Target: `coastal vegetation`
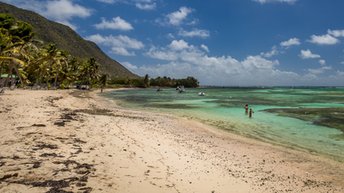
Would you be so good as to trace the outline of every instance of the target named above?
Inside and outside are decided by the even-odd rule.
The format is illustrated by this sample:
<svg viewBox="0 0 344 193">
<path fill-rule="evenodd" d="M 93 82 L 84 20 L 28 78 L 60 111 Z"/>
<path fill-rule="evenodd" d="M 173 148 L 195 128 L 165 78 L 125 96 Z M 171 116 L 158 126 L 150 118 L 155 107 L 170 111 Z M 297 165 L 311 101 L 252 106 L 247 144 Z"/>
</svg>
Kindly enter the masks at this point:
<svg viewBox="0 0 344 193">
<path fill-rule="evenodd" d="M 32 85 L 43 86 L 48 88 L 53 87 L 66 88 L 73 84 L 78 84 L 95 85 L 98 81 L 100 74 L 99 69 L 99 65 L 93 57 L 86 60 L 82 60 L 71 55 L 67 52 L 57 48 L 55 44 L 45 44 L 41 41 L 34 39 L 34 35 L 32 26 L 25 22 L 16 19 L 12 16 L 7 14 L 0 14 L 0 34 L 1 38 L 0 43 L 0 74 L 6 73 L 7 77 L 1 80 L 3 85 L 7 84 L 12 77 L 18 77 L 18 82 L 20 86 Z"/>
<path fill-rule="evenodd" d="M 169 87 L 174 88 L 178 86 L 183 86 L 187 88 L 194 88 L 199 87 L 199 81 L 195 78 L 190 76 L 186 78 L 177 79 L 164 76 L 163 78 L 159 76 L 155 78 L 150 78 L 148 74 L 147 73 L 144 77 L 134 78 L 111 78 L 107 83 L 109 87 L 117 85 L 118 86 L 124 86 L 145 88 L 152 87 Z"/>
<path fill-rule="evenodd" d="M 14 6 L 1 2 L 0 3 L 0 13 L 5 13 L 14 16 L 18 20 L 28 23 L 32 26 L 32 31 L 34 34 L 34 39 L 38 39 L 46 44 L 55 44 L 57 48 L 65 51 L 74 57 L 79 59 L 83 61 L 88 59 L 91 57 L 95 59 L 100 64 L 99 68 L 100 72 L 108 75 L 113 78 L 140 78 L 136 74 L 132 73 L 121 64 L 107 55 L 93 42 L 84 39 L 72 29 L 65 25 L 49 20 L 42 16 L 34 12 L 18 8 Z"/>
<path fill-rule="evenodd" d="M 150 85 L 152 86 L 169 87 L 173 87 L 182 86 L 180 85 L 190 88 L 194 88 L 199 86 L 199 83 L 197 79 L 193 77 L 190 76 L 186 78 L 182 79 L 176 79 L 164 76 L 165 77 L 161 77 L 153 78 L 150 80 Z"/>
<path fill-rule="evenodd" d="M 183 79 L 174 79 L 167 77 L 159 77 L 150 79 L 148 75 L 144 77 L 114 77 L 108 78 L 109 74 L 102 74 L 100 69 L 102 65 L 93 57 L 85 59 L 74 56 L 67 51 L 58 48 L 56 44 L 52 43 L 45 44 L 43 41 L 36 39 L 34 29 L 31 24 L 19 20 L 8 14 L 0 14 L 0 71 L 1 77 L 0 86 L 9 86 L 15 82 L 21 86 L 34 86 L 46 88 L 68 88 L 74 85 L 84 85 L 103 88 L 108 85 L 109 87 L 120 86 L 141 87 L 146 88 L 150 86 L 167 86 L 172 87 L 182 85 L 186 87 L 197 87 L 199 83 L 196 78 L 190 77 Z"/>
</svg>

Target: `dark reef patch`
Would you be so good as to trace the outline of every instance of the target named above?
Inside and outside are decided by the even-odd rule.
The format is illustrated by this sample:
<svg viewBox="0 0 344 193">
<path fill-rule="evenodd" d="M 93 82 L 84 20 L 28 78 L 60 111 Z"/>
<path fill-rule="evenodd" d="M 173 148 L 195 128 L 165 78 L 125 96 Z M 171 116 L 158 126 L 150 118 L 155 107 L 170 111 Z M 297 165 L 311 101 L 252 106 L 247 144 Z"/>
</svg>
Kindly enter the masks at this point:
<svg viewBox="0 0 344 193">
<path fill-rule="evenodd" d="M 325 126 L 338 129 L 344 132 L 344 108 L 279 108 L 275 109 L 269 109 L 263 110 L 271 113 L 275 113 L 281 116 L 286 116 L 312 122 L 313 124 L 318 125 Z"/>
</svg>

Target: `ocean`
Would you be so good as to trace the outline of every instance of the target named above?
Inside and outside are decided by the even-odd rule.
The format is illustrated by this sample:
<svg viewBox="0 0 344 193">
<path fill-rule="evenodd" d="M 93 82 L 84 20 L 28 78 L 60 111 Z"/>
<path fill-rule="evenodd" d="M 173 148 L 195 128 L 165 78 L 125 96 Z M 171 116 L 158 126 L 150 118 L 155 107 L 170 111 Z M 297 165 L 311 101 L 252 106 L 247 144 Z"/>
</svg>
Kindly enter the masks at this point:
<svg viewBox="0 0 344 193">
<path fill-rule="evenodd" d="M 165 88 L 158 92 L 154 88 L 144 89 L 134 89 L 113 91 L 104 94 L 104 96 L 117 100 L 121 106 L 128 108 L 140 109 L 149 111 L 169 113 L 180 116 L 198 120 L 205 123 L 230 132 L 270 143 L 304 151 L 314 154 L 328 157 L 340 161 L 344 162 L 344 88 L 332 88 L 328 87 L 310 88 L 291 88 L 285 87 L 283 88 L 199 88 L 187 89 L 182 93 L 177 92 L 176 89 Z M 245 112 L 245 103 L 254 111 L 251 119 Z M 204 92 L 205 96 L 199 96 L 199 92 Z"/>
</svg>

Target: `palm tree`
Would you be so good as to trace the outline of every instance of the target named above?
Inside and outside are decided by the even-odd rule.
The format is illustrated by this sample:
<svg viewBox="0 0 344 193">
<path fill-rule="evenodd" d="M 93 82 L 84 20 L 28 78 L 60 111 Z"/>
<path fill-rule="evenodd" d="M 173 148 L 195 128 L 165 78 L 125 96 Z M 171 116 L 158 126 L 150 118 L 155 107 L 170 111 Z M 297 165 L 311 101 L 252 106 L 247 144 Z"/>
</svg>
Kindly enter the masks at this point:
<svg viewBox="0 0 344 193">
<path fill-rule="evenodd" d="M 46 45 L 41 48 L 36 47 L 37 43 L 33 38 L 34 34 L 31 25 L 24 22 L 20 21 L 9 15 L 0 13 L 0 75 L 3 73 L 7 74 L 6 82 L 9 82 L 9 79 L 13 79 L 14 73 L 19 78 L 21 85 L 30 82 L 34 82 L 37 84 L 46 83 L 48 87 L 53 84 L 56 88 L 59 82 L 62 85 L 68 85 L 74 81 L 79 80 L 86 84 L 91 85 L 97 83 L 99 76 L 99 66 L 95 59 L 93 58 L 81 63 L 76 58 L 72 58 L 69 54 L 59 49 L 53 44 Z"/>
<path fill-rule="evenodd" d="M 39 55 L 39 59 L 36 61 L 38 65 L 39 75 L 40 83 L 42 79 L 44 79 L 49 88 L 50 83 L 53 81 L 54 86 L 56 89 L 59 78 L 59 76 L 64 74 L 63 70 L 68 66 L 68 55 L 67 53 L 63 51 L 58 49 L 55 44 L 49 44 L 41 49 L 41 51 Z"/>
<path fill-rule="evenodd" d="M 92 84 L 96 83 L 99 77 L 99 66 L 97 63 L 95 58 L 91 58 L 82 64 L 80 71 L 80 77 L 79 77 L 84 83 L 88 85 L 92 85 Z"/>
<path fill-rule="evenodd" d="M 101 92 L 103 92 L 103 90 L 106 86 L 107 82 L 107 76 L 109 75 L 105 74 L 102 74 L 99 79 L 100 89 L 101 87 Z"/>
<path fill-rule="evenodd" d="M 143 80 L 144 86 L 146 88 L 148 88 L 150 85 L 149 75 L 147 73 L 144 78 L 144 82 Z"/>
<path fill-rule="evenodd" d="M 68 66 L 67 53 L 60 50 L 58 50 L 54 58 L 55 61 L 53 67 L 53 73 L 55 74 L 54 87 L 57 87 L 57 83 L 59 76 L 60 75 L 66 73 L 63 71 L 65 66 Z"/>
<path fill-rule="evenodd" d="M 71 57 L 69 54 L 66 59 L 67 59 L 63 66 L 62 67 L 61 73 L 60 78 L 61 76 L 61 82 L 63 87 L 68 87 L 72 82 L 76 81 L 79 75 L 79 69 L 78 69 L 80 64 L 78 60 L 75 57 Z"/>
<path fill-rule="evenodd" d="M 26 75 L 23 70 L 30 60 L 30 54 L 28 54 L 28 50 L 32 50 L 33 44 L 30 43 L 34 36 L 31 25 L 21 21 L 16 21 L 13 17 L 6 14 L 0 14 L 0 34 L 1 38 L 0 45 L 0 66 L 7 66 L 8 74 L 7 81 L 13 77 L 13 71 L 16 73 L 21 83 L 24 84 L 26 79 Z"/>
</svg>

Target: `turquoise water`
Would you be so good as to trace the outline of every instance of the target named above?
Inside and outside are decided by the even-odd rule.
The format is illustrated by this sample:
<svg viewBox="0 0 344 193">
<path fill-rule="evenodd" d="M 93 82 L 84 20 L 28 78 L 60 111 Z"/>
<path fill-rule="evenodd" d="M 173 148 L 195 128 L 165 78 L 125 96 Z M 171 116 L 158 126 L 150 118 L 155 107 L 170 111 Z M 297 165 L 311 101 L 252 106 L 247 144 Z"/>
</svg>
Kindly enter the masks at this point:
<svg viewBox="0 0 344 193">
<path fill-rule="evenodd" d="M 179 93 L 174 89 L 165 89 L 159 92 L 153 89 L 122 90 L 106 93 L 105 96 L 121 101 L 120 105 L 129 108 L 141 108 L 147 110 L 172 113 L 177 115 L 196 119 L 224 130 L 275 144 L 286 146 L 292 148 L 300 149 L 330 157 L 337 160 L 344 161 L 344 88 L 258 88 L 198 88 L 196 89 L 187 89 L 185 93 Z M 284 113 L 285 110 L 295 109 L 301 111 L 301 114 L 281 114 L 265 111 L 268 110 L 278 109 Z M 246 103 L 254 110 L 253 118 L 249 118 L 245 113 L 244 106 Z M 205 92 L 206 96 L 197 96 L 200 91 Z M 306 110 L 311 110 L 313 114 L 309 114 Z"/>
</svg>

